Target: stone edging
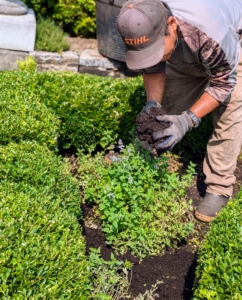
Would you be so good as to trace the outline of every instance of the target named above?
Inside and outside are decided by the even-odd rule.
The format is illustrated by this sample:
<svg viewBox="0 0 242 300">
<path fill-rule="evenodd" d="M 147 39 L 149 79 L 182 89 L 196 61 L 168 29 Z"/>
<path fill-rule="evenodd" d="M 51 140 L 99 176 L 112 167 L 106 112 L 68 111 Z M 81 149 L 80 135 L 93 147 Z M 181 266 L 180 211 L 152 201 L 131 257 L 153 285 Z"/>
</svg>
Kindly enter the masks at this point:
<svg viewBox="0 0 242 300">
<path fill-rule="evenodd" d="M 103 56 L 98 52 L 97 47 L 90 45 L 89 49 L 87 43 L 86 46 L 79 49 L 69 50 L 71 51 L 65 51 L 61 54 L 42 51 L 36 51 L 28 52 L 0 49 L 0 70 L 16 70 L 18 67 L 17 62 L 18 60 L 22 61 L 29 55 L 33 56 L 37 64 L 38 71 L 69 71 L 83 73 L 95 74 L 101 76 L 108 76 L 120 78 L 128 77 L 137 75 L 137 73 L 131 71 L 127 68 L 126 63 L 112 60 Z"/>
</svg>

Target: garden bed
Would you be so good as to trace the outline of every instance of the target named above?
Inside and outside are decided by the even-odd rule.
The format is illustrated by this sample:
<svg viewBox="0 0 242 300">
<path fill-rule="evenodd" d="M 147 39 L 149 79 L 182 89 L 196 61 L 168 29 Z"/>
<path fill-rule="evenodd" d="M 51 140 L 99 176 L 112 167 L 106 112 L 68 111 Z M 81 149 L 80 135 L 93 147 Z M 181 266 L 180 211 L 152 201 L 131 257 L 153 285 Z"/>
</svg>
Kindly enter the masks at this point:
<svg viewBox="0 0 242 300">
<path fill-rule="evenodd" d="M 90 254 L 90 248 L 100 248 L 100 252 L 103 259 L 109 261 L 112 253 L 118 259 L 122 261 L 128 260 L 133 264 L 132 271 L 129 272 L 129 278 L 130 282 L 129 291 L 134 299 L 190 300 L 192 299 L 195 276 L 195 272 L 197 265 L 197 252 L 203 241 L 206 233 L 207 233 L 211 225 L 194 220 L 196 225 L 195 234 L 192 234 L 185 240 L 178 245 L 177 249 L 167 249 L 163 255 L 146 257 L 142 261 L 128 251 L 125 255 L 117 255 L 111 247 L 106 244 L 105 236 L 102 231 L 100 220 L 95 222 L 95 224 L 91 221 L 93 216 L 93 207 L 83 203 L 81 206 L 83 213 L 82 231 L 86 241 L 86 253 Z M 205 193 L 205 185 L 203 176 L 197 175 L 187 190 L 187 195 L 188 199 L 193 199 L 193 208 L 197 206 Z M 240 189 L 242 182 L 242 159 L 239 159 L 236 171 L 237 181 L 234 190 L 234 197 Z M 69 154 L 65 155 L 70 158 L 73 168 L 72 172 L 76 175 L 77 163 L 75 158 Z M 202 159 L 196 163 L 197 174 L 201 174 L 202 166 Z M 145 295 L 146 292 L 153 289 L 153 299 L 148 292 L 146 298 L 138 298 L 138 296 Z M 181 163 L 172 161 L 174 163 L 182 164 Z"/>
<path fill-rule="evenodd" d="M 1 295 L 7 299 L 28 299 L 29 295 L 48 297 L 72 296 L 85 299 L 139 300 L 144 299 L 192 299 L 196 268 L 195 299 L 199 300 L 217 298 L 238 300 L 242 292 L 240 287 L 242 267 L 241 262 L 241 225 L 242 193 L 223 211 L 211 226 L 195 221 L 193 211 L 205 192 L 203 180 L 201 159 L 207 138 L 211 132 L 211 118 L 204 118 L 198 129 L 194 130 L 179 144 L 184 162 L 197 161 L 189 164 L 182 163 L 179 156 L 169 152 L 161 155 L 159 159 L 135 147 L 133 125 L 143 103 L 144 95 L 140 78 L 119 81 L 96 77 L 59 73 L 38 73 L 33 70 L 34 64 L 29 60 L 24 63 L 29 71 L 1 73 L 1 97 L 6 100 L 1 103 L 1 158 L 2 170 L 1 181 L 2 228 L 5 233 L 1 235 L 2 256 L 10 250 L 16 257 L 12 259 L 1 259 L 3 274 Z M 241 189 L 241 157 L 236 172 L 238 178 L 234 195 Z M 59 158 L 60 151 L 66 155 L 72 166 Z M 70 147 L 76 149 L 75 155 L 65 153 Z M 16 277 L 20 269 L 20 260 L 25 273 Z M 59 264 L 51 257 L 57 254 Z M 84 217 L 81 216 L 80 201 Z M 96 149 L 106 149 L 105 153 Z M 70 175 L 70 167 L 75 178 Z M 34 249 L 37 246 L 39 257 Z M 63 241 L 57 236 L 63 235 Z M 208 235 L 203 243 L 208 228 Z M 44 247 L 44 240 L 49 247 Z M 195 178 L 194 165 L 197 173 Z M 26 251 L 31 252 L 31 258 Z"/>
</svg>

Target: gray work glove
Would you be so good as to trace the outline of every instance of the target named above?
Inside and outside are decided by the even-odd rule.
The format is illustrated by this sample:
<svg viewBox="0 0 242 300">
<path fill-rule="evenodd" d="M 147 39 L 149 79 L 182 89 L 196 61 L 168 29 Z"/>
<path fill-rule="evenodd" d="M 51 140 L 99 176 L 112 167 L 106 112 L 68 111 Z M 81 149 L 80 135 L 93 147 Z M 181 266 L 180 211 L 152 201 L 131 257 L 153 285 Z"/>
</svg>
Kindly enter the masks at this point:
<svg viewBox="0 0 242 300">
<path fill-rule="evenodd" d="M 141 112 L 145 112 L 144 111 L 148 114 L 150 113 L 150 109 L 153 108 L 157 108 L 155 107 L 161 108 L 161 104 L 154 100 L 148 100 L 145 104 L 145 105 L 142 110 Z"/>
<path fill-rule="evenodd" d="M 185 112 L 180 115 L 166 115 L 158 116 L 157 115 L 156 120 L 160 122 L 170 123 L 168 128 L 153 133 L 153 139 L 155 140 L 162 139 L 166 139 L 162 142 L 157 142 L 155 145 L 156 150 L 159 151 L 166 151 L 171 149 L 183 138 L 186 133 L 192 129 L 193 125 L 193 123 L 191 117 L 186 113 L 188 112 Z"/>
</svg>

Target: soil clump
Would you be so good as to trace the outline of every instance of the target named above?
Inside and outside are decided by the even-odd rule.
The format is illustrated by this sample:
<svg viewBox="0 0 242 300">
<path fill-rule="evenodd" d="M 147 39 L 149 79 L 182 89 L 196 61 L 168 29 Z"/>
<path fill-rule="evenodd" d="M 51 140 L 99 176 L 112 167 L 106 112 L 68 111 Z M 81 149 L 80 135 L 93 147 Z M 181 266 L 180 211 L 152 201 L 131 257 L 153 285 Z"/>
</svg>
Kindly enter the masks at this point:
<svg viewBox="0 0 242 300">
<path fill-rule="evenodd" d="M 146 111 L 143 111 L 137 116 L 136 121 L 136 131 L 138 139 L 142 142 L 144 142 L 148 144 L 150 148 L 150 149 L 154 149 L 156 145 L 164 141 L 166 139 L 164 138 L 163 138 L 156 140 L 153 139 L 153 134 L 154 132 L 161 131 L 169 127 L 170 125 L 169 123 L 161 122 L 157 121 L 156 118 L 158 115 L 165 115 L 166 113 L 162 108 L 154 107 L 156 108 L 151 108 Z"/>
</svg>

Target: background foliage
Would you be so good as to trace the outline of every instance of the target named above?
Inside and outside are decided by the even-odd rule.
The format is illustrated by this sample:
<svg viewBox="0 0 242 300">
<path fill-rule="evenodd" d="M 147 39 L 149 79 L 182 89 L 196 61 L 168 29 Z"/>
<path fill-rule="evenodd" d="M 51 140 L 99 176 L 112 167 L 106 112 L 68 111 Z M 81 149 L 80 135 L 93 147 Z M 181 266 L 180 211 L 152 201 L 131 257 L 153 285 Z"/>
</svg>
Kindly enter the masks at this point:
<svg viewBox="0 0 242 300">
<path fill-rule="evenodd" d="M 45 18 L 47 17 L 51 19 L 68 33 L 72 36 L 77 36 L 89 38 L 95 38 L 96 26 L 96 22 L 95 15 L 96 17 L 95 4 L 95 0 L 73 0 L 69 1 L 65 0 L 22 0 L 29 8 L 33 8 L 38 18 L 41 16 Z"/>
<path fill-rule="evenodd" d="M 68 39 L 67 40 L 68 35 L 64 33 L 62 29 L 58 26 L 56 25 L 52 19 L 39 17 L 37 24 L 36 34 L 35 49 L 36 50 L 40 51 L 57 52 L 61 54 L 64 51 L 69 50 L 70 46 Z"/>
</svg>

